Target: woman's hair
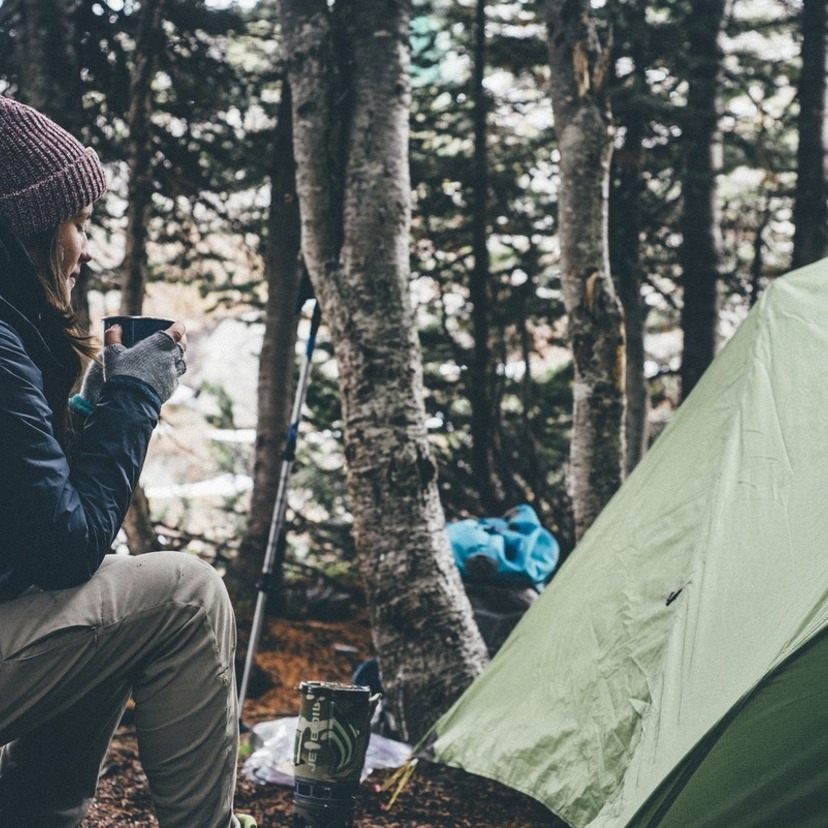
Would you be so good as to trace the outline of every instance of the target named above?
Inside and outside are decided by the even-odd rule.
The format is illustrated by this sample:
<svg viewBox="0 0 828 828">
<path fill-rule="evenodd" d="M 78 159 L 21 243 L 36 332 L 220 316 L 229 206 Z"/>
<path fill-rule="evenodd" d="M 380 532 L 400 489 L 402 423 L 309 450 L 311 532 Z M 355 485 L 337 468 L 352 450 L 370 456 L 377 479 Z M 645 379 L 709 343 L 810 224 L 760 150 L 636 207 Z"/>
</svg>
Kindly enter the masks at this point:
<svg viewBox="0 0 828 828">
<path fill-rule="evenodd" d="M 55 435 L 65 451 L 70 452 L 75 438 L 75 425 L 70 416 L 68 401 L 72 389 L 77 386 L 85 366 L 90 359 L 94 358 L 97 348 L 92 338 L 81 330 L 77 315 L 66 295 L 65 277 L 61 272 L 61 250 L 58 238 L 58 227 L 26 239 L 25 245 L 36 267 L 38 280 L 45 300 L 46 308 L 40 319 L 42 336 L 60 353 L 60 360 L 68 370 L 62 380 L 44 389 L 52 412 L 52 422 Z"/>
<path fill-rule="evenodd" d="M 26 245 L 37 268 L 38 276 L 47 304 L 51 311 L 53 330 L 49 333 L 59 333 L 65 340 L 77 359 L 77 373 L 75 381 L 79 378 L 82 367 L 96 352 L 97 348 L 93 338 L 81 330 L 78 315 L 66 298 L 65 276 L 61 272 L 61 251 L 58 239 L 58 226 L 28 239 Z"/>
</svg>

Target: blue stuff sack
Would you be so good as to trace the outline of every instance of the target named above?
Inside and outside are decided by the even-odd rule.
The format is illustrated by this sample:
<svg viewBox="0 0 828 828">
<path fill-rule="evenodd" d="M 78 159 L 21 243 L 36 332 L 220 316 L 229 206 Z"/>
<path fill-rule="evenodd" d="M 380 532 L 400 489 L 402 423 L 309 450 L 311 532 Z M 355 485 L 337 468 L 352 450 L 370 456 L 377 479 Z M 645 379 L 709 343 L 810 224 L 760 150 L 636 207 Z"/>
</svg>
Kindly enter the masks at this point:
<svg viewBox="0 0 828 828">
<path fill-rule="evenodd" d="M 463 577 L 472 580 L 501 581 L 529 584 L 540 590 L 552 575 L 559 560 L 559 546 L 553 535 L 541 526 L 533 508 L 525 503 L 512 508 L 501 518 L 467 519 L 449 523 L 447 529 L 457 565 Z"/>
</svg>

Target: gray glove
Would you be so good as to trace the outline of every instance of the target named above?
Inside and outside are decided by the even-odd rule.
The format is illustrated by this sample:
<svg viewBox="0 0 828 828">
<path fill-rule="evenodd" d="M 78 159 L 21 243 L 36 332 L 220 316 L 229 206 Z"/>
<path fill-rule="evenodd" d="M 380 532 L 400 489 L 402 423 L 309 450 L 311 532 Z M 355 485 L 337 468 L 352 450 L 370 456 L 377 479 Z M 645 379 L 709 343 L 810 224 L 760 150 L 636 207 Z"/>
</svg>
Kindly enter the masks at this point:
<svg viewBox="0 0 828 828">
<path fill-rule="evenodd" d="M 129 348 L 120 344 L 110 345 L 105 348 L 103 354 L 103 373 L 106 380 L 116 376 L 129 376 L 143 381 L 152 387 L 161 399 L 162 403 L 168 400 L 178 386 L 178 377 L 187 371 L 183 347 L 165 332 L 158 332 Z"/>
</svg>

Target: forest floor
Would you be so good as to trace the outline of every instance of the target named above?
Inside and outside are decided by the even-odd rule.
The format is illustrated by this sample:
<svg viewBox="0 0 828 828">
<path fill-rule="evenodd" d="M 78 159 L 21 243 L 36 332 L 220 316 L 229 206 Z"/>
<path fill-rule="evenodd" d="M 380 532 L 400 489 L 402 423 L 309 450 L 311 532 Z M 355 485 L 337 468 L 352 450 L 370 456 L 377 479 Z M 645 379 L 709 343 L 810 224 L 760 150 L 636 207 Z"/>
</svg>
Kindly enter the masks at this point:
<svg viewBox="0 0 828 828">
<path fill-rule="evenodd" d="M 422 761 L 392 807 L 388 808 L 389 793 L 377 790 L 394 771 L 386 770 L 375 771 L 360 786 L 354 817 L 354 828 L 433 828 L 440 825 L 461 828 L 565 828 L 564 824 L 536 801 L 502 785 L 455 769 Z M 298 684 L 306 680 L 350 682 L 356 665 L 372 654 L 370 631 L 364 611 L 357 610 L 351 618 L 341 621 L 275 619 L 270 621 L 257 652 L 257 661 L 273 683 L 265 693 L 247 701 L 243 714 L 246 725 L 298 715 Z M 122 724 L 113 739 L 99 784 L 97 797 L 81 828 L 120 828 L 124 826 L 157 827 L 150 801 L 147 782 L 140 765 L 134 731 L 130 724 Z M 240 759 L 235 809 L 254 816 L 262 828 L 292 825 L 292 788 L 271 784 L 262 784 L 246 778 Z"/>
</svg>

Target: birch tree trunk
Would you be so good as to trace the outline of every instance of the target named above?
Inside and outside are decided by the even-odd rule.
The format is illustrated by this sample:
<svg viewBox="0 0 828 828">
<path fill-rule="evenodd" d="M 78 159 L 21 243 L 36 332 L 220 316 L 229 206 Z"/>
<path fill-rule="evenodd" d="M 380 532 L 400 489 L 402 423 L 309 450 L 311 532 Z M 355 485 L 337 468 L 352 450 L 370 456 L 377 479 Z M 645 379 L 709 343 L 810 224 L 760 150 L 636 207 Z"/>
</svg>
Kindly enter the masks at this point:
<svg viewBox="0 0 828 828">
<path fill-rule="evenodd" d="M 610 274 L 607 238 L 608 179 L 611 150 L 609 110 L 606 95 L 607 52 L 601 48 L 587 2 L 568 0 L 547 0 L 547 28 L 551 73 L 551 95 L 560 155 L 559 232 L 561 251 L 561 278 L 575 367 L 572 438 L 570 460 L 570 480 L 576 539 L 580 539 L 619 486 L 623 476 L 624 446 L 624 338 L 622 312 Z"/>
<path fill-rule="evenodd" d="M 725 0 L 696 0 L 690 7 L 687 30 L 690 65 L 688 76 L 688 95 L 683 127 L 685 166 L 682 185 L 683 209 L 681 224 L 683 238 L 680 252 L 683 286 L 682 328 L 684 336 L 682 364 L 680 370 L 682 400 L 687 397 L 715 356 L 717 344 L 718 318 L 718 284 L 720 261 L 719 217 L 716 205 L 716 185 L 718 142 L 718 78 L 721 61 L 719 39 L 724 13 Z"/>
<path fill-rule="evenodd" d="M 802 14 L 802 66 L 799 84 L 799 141 L 797 155 L 797 183 L 794 216 L 795 223 L 793 265 L 798 268 L 828 255 L 828 154 L 828 36 L 828 14 L 825 0 L 804 0 Z"/>
<path fill-rule="evenodd" d="M 162 0 L 143 0 L 135 48 L 133 69 L 130 86 L 128 165 L 129 170 L 126 247 L 121 288 L 120 314 L 141 315 L 146 281 L 148 232 L 153 191 L 152 160 L 152 81 L 155 71 L 155 57 L 158 47 Z M 151 552 L 157 547 L 157 538 L 152 524 L 148 500 L 140 485 L 136 489 L 123 525 L 132 554 Z"/>
<path fill-rule="evenodd" d="M 343 408 L 348 485 L 354 519 L 354 536 L 372 618 L 372 629 L 386 695 L 404 739 L 417 740 L 486 664 L 486 652 L 451 553 L 437 487 L 437 470 L 427 441 L 421 359 L 409 289 L 410 188 L 408 174 L 409 61 L 408 42 L 410 3 L 405 0 L 282 0 L 281 20 L 293 94 L 294 136 L 304 258 L 335 346 Z"/>
</svg>

